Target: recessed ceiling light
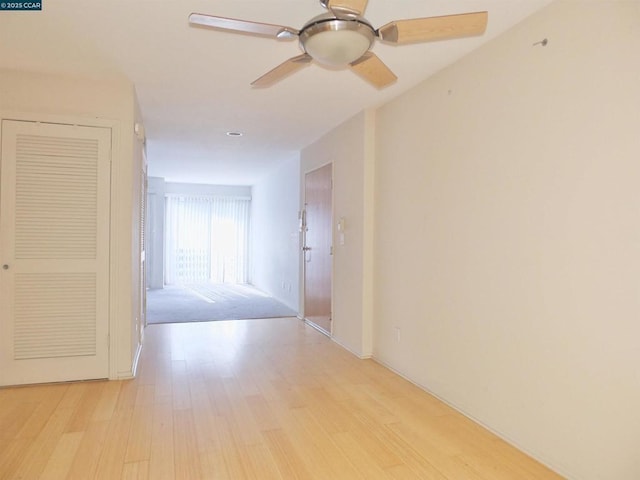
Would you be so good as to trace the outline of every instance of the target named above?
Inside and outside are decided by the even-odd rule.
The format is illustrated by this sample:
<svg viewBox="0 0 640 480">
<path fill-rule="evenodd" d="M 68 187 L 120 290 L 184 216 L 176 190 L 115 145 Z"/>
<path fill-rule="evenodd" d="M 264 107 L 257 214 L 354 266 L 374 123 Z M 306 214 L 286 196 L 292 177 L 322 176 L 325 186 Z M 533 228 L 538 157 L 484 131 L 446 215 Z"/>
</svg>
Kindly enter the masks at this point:
<svg viewBox="0 0 640 480">
<path fill-rule="evenodd" d="M 225 135 L 232 137 L 238 137 L 243 136 L 243 133 L 241 132 L 234 131 L 230 131 L 225 133 L 227 134 Z"/>
</svg>

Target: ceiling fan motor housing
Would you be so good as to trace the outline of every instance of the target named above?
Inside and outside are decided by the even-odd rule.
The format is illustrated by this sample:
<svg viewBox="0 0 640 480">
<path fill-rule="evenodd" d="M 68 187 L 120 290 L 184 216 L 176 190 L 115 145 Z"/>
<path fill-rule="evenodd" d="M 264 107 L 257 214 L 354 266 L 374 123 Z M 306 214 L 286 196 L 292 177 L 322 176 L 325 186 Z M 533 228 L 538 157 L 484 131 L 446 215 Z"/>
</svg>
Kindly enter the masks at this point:
<svg viewBox="0 0 640 480">
<path fill-rule="evenodd" d="M 327 13 L 314 18 L 305 25 L 300 32 L 299 38 L 302 49 L 320 64 L 333 67 L 343 67 L 361 58 L 372 46 L 376 37 L 375 29 L 363 18 L 358 16 L 348 16 L 340 18 L 331 13 Z"/>
</svg>

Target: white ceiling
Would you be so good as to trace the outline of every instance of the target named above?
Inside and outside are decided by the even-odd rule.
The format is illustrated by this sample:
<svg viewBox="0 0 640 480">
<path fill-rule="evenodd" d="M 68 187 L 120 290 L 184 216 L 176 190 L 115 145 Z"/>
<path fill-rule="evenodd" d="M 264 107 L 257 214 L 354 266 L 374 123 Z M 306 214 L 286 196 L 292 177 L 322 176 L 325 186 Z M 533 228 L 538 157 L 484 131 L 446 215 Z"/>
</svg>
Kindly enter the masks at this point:
<svg viewBox="0 0 640 480">
<path fill-rule="evenodd" d="M 43 12 L 0 12 L 0 68 L 105 77 L 124 75 L 135 84 L 146 128 L 149 174 L 180 182 L 251 185 L 277 163 L 293 157 L 303 148 L 343 121 L 364 109 L 381 105 L 498 35 L 552 0 L 370 0 L 365 16 L 375 28 L 392 20 L 488 10 L 490 16 L 487 31 L 483 37 L 393 47 L 378 42 L 372 50 L 400 77 L 397 83 L 379 92 L 349 70 L 331 71 L 314 64 L 268 89 L 253 89 L 249 83 L 285 60 L 300 53 L 297 41 L 282 42 L 270 39 L 190 27 L 187 16 L 193 12 L 257 21 L 299 28 L 312 17 L 325 11 L 317 0 L 43 0 Z M 243 131 L 243 137 L 227 137 L 226 131 Z"/>
</svg>

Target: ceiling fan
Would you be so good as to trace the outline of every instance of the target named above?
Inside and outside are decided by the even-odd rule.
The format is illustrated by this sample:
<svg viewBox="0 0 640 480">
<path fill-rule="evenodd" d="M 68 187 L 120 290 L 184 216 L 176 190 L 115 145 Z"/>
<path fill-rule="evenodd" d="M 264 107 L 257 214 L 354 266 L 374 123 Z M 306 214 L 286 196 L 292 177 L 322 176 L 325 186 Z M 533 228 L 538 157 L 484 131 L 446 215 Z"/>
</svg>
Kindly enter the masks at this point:
<svg viewBox="0 0 640 480">
<path fill-rule="evenodd" d="M 321 5 L 329 11 L 311 19 L 299 30 L 290 27 L 195 13 L 188 18 L 191 25 L 274 38 L 280 40 L 289 40 L 297 37 L 304 53 L 289 59 L 254 81 L 251 85 L 259 87 L 267 87 L 308 65 L 313 61 L 329 67 L 348 67 L 377 88 L 384 88 L 397 80 L 396 76 L 371 50 L 376 39 L 389 44 L 402 44 L 459 38 L 484 34 L 489 14 L 485 11 L 443 16 L 396 20 L 376 29 L 362 16 L 369 0 L 320 0 Z"/>
</svg>

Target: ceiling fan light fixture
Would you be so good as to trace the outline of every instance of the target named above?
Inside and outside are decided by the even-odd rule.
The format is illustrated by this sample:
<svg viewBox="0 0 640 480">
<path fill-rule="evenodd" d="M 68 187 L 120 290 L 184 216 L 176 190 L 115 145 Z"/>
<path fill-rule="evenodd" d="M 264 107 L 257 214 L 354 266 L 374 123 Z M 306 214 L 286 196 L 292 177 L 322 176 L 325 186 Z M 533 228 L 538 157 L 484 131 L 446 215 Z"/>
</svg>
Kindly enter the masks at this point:
<svg viewBox="0 0 640 480">
<path fill-rule="evenodd" d="M 269 71 L 250 84 L 255 87 L 268 87 L 314 62 L 325 66 L 350 69 L 376 88 L 385 88 L 396 81 L 397 77 L 371 49 L 376 40 L 395 45 L 470 37 L 484 34 L 487 26 L 488 12 L 484 11 L 429 17 L 394 20 L 375 30 L 363 16 L 369 0 L 318 0 L 328 11 L 311 19 L 299 30 L 289 27 L 258 22 L 194 13 L 189 16 L 190 25 L 208 27 L 214 29 L 284 40 L 297 37 L 304 53 L 290 58 Z"/>
<path fill-rule="evenodd" d="M 340 67 L 348 65 L 357 60 L 370 49 L 375 38 L 375 32 L 371 26 L 359 20 L 339 19 L 333 19 L 311 24 L 305 27 L 300 34 L 300 41 L 304 51 L 320 64 L 333 67 Z"/>
</svg>

